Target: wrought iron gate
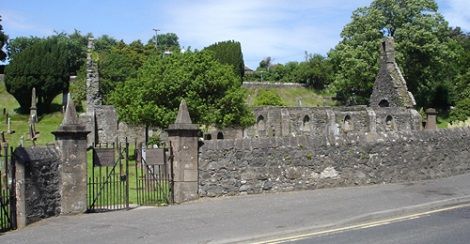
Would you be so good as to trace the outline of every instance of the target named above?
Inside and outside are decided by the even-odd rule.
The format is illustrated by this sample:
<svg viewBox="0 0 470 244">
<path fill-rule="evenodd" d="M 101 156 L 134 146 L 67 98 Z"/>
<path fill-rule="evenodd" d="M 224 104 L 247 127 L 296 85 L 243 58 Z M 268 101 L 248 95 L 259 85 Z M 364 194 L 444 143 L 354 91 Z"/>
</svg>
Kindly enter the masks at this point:
<svg viewBox="0 0 470 244">
<path fill-rule="evenodd" d="M 115 143 L 111 144 L 98 144 L 93 147 L 93 159 L 91 167 L 88 170 L 88 201 L 87 212 L 98 212 L 114 210 L 129 209 L 129 154 L 129 144 Z"/>
<path fill-rule="evenodd" d="M 169 147 L 162 143 L 159 147 L 136 146 L 136 165 L 135 169 L 136 183 L 136 190 L 137 204 L 143 205 L 169 204 L 173 203 L 173 174 L 172 170 L 173 154 L 171 148 L 171 143 Z"/>
<path fill-rule="evenodd" d="M 173 183 L 172 162 L 173 158 L 172 154 L 171 147 L 160 146 L 159 148 L 139 147 L 135 146 L 134 154 L 131 158 L 129 154 L 129 144 L 126 139 L 126 143 L 98 144 L 93 147 L 93 160 L 88 170 L 88 195 L 87 212 L 101 212 L 106 211 L 128 209 L 132 206 L 145 205 L 154 205 L 169 204 L 173 203 Z"/>
<path fill-rule="evenodd" d="M 9 152 L 8 144 L 4 143 L 0 147 L 0 232 L 9 231 L 7 230 L 16 229 L 16 195 L 15 186 L 16 182 L 15 175 L 15 163 L 12 147 Z"/>
</svg>

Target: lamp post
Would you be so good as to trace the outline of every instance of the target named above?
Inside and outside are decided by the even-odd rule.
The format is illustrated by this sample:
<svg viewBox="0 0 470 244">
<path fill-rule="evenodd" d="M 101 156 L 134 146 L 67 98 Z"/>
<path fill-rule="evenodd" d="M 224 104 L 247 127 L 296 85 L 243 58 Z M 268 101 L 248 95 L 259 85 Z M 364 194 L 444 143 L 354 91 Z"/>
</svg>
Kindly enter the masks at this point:
<svg viewBox="0 0 470 244">
<path fill-rule="evenodd" d="M 155 32 L 155 43 L 156 41 L 155 46 L 156 50 L 158 50 L 158 31 L 159 31 L 161 30 L 155 28 L 153 29 Z"/>
</svg>

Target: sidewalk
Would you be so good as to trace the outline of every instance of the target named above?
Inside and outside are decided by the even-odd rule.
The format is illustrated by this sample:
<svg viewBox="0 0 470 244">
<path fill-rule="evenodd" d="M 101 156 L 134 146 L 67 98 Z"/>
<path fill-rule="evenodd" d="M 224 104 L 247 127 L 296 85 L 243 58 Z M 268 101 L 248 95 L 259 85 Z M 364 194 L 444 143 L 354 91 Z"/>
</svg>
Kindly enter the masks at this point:
<svg viewBox="0 0 470 244">
<path fill-rule="evenodd" d="M 77 216 L 62 216 L 41 221 L 18 231 L 13 231 L 0 236 L 0 243 L 120 243 L 218 243 L 242 241 L 247 242 L 292 233 L 301 233 L 305 231 L 320 230 L 361 222 L 420 212 L 466 202 L 470 202 L 470 174 L 448 178 L 410 183 L 326 189 L 285 193 L 256 195 L 213 199 L 204 199 L 180 205 L 156 208 L 140 208 L 132 210 L 97 214 L 85 214 Z"/>
</svg>

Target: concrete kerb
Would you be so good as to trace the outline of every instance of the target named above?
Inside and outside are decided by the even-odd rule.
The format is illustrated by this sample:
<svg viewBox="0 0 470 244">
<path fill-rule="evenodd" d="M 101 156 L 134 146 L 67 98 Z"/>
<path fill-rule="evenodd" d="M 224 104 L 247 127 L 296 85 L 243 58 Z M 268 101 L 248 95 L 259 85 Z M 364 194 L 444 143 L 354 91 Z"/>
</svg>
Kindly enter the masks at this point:
<svg viewBox="0 0 470 244">
<path fill-rule="evenodd" d="M 427 212 L 462 205 L 470 205 L 470 195 L 461 197 L 453 198 L 426 203 L 394 209 L 391 209 L 364 214 L 334 223 L 292 230 L 279 231 L 275 233 L 235 239 L 231 239 L 209 242 L 213 244 L 240 243 L 279 243 L 295 239 L 302 239 L 302 236 L 306 237 L 323 232 L 325 234 L 348 230 L 356 229 L 358 228 L 347 228 L 350 227 L 364 225 L 371 222 L 378 221 L 386 221 L 387 219 L 405 217 L 411 215 L 425 214 Z"/>
</svg>

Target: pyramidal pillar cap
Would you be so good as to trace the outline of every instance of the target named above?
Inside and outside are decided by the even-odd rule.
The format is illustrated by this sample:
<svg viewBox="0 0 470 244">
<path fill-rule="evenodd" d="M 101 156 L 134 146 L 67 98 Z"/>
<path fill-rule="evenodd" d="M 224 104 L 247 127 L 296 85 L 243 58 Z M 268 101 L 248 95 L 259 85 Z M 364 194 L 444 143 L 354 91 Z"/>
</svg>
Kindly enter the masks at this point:
<svg viewBox="0 0 470 244">
<path fill-rule="evenodd" d="M 57 136 L 57 135 L 65 133 L 82 133 L 87 134 L 91 131 L 87 131 L 85 125 L 81 124 L 78 118 L 74 103 L 71 97 L 70 93 L 68 93 L 68 100 L 67 105 L 65 111 L 64 118 L 61 124 L 57 130 L 51 133 L 53 134 Z"/>
<path fill-rule="evenodd" d="M 185 100 L 183 99 L 180 103 L 178 113 L 174 124 L 169 125 L 168 131 L 179 130 L 199 130 L 199 128 L 197 124 L 193 124 L 191 119 L 189 113 Z"/>
</svg>

